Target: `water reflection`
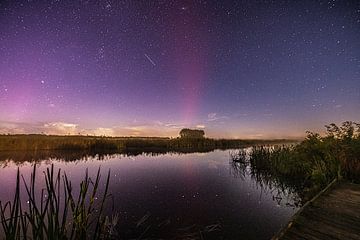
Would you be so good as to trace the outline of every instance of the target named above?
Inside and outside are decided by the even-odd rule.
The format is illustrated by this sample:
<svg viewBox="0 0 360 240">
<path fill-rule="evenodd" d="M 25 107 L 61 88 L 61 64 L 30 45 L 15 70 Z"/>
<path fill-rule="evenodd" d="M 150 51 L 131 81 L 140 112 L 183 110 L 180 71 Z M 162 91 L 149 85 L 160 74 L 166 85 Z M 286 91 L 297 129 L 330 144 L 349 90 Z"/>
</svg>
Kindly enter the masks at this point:
<svg viewBox="0 0 360 240">
<path fill-rule="evenodd" d="M 135 148 L 131 150 L 121 151 L 106 151 L 106 152 L 78 150 L 73 151 L 63 150 L 54 150 L 48 151 L 44 150 L 36 151 L 0 151 L 0 164 L 4 165 L 8 162 L 13 162 L 19 164 L 26 162 L 38 162 L 49 159 L 54 160 L 70 162 L 73 161 L 84 161 L 96 159 L 97 160 L 105 160 L 112 157 L 116 156 L 135 157 L 140 155 L 151 156 L 155 156 L 167 154 L 174 154 L 201 153 L 208 153 L 214 150 L 188 151 L 176 151 L 172 152 L 159 150 L 153 151 L 150 149 L 137 149 Z"/>
<path fill-rule="evenodd" d="M 266 191 L 272 194 L 273 200 L 277 202 L 278 205 L 285 205 L 296 208 L 300 207 L 303 201 L 303 182 L 295 178 L 282 177 L 274 174 L 269 169 L 260 167 L 252 164 L 250 160 L 250 154 L 253 148 L 244 148 L 234 152 L 230 152 L 230 159 L 229 163 L 231 167 L 231 171 L 232 176 L 237 177 L 244 179 L 249 178 L 253 180 L 257 187 L 261 189 L 261 191 Z"/>
<path fill-rule="evenodd" d="M 50 163 L 66 172 L 75 187 L 83 177 L 86 168 L 89 169 L 89 175 L 94 176 L 99 166 L 105 172 L 111 168 L 111 176 L 109 190 L 112 194 L 115 209 L 108 208 L 110 214 L 117 213 L 119 217 L 116 229 L 117 237 L 123 239 L 235 239 L 239 238 L 250 239 L 268 239 L 284 225 L 296 210 L 296 206 L 293 200 L 296 194 L 290 189 L 276 182 L 270 182 L 274 180 L 261 175 L 250 167 L 240 164 L 229 164 L 229 151 L 215 151 L 206 153 L 193 153 L 187 154 L 171 153 L 161 154 L 157 153 L 137 154 L 130 155 L 120 154 L 111 155 L 107 154 L 71 153 L 44 153 L 36 155 L 28 153 L 19 153 L 12 155 L 2 153 L 2 169 L 0 169 L 0 180 L 4 187 L 0 188 L 0 197 L 2 201 L 10 200 L 14 190 L 17 165 L 26 178 L 30 174 L 32 166 L 36 160 L 39 172 L 43 171 Z M 38 186 L 43 185 L 42 179 L 38 178 Z"/>
</svg>

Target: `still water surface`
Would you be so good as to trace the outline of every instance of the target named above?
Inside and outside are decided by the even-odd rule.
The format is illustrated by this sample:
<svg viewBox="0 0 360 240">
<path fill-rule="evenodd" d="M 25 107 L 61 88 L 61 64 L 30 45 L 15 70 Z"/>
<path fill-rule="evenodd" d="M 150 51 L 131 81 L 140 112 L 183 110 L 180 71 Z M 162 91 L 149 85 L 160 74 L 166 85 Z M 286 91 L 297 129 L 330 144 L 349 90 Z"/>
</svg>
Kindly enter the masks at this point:
<svg viewBox="0 0 360 240">
<path fill-rule="evenodd" d="M 152 156 L 148 155 L 129 156 L 119 155 L 113 155 L 100 159 L 94 157 L 69 162 L 57 159 L 45 159 L 37 162 L 38 182 L 37 186 L 44 186 L 42 172 L 53 163 L 56 168 L 60 168 L 66 172 L 73 185 L 78 185 L 83 178 L 86 168 L 94 178 L 100 166 L 104 184 L 107 172 L 111 169 L 111 174 L 109 191 L 113 197 L 110 204 L 115 208 L 107 214 L 119 213 L 119 220 L 117 226 L 118 237 L 122 239 L 243 239 L 269 239 L 287 222 L 297 209 L 293 201 L 294 196 L 283 189 L 278 189 L 274 186 L 261 184 L 246 174 L 241 174 L 234 169 L 229 162 L 229 151 L 217 151 L 202 153 L 176 154 L 172 153 Z M 17 164 L 10 160 L 0 162 L 0 200 L 4 201 L 12 199 L 15 184 L 17 167 L 19 167 L 22 174 L 28 179 L 34 163 L 27 161 Z"/>
</svg>

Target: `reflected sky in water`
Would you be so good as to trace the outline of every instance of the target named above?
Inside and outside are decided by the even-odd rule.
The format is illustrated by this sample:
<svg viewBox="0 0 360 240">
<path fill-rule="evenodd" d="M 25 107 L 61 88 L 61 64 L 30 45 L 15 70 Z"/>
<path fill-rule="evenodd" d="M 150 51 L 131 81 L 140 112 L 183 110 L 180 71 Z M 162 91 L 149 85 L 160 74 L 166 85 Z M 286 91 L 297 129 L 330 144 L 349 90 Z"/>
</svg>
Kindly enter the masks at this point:
<svg viewBox="0 0 360 240">
<path fill-rule="evenodd" d="M 208 153 L 174 154 L 166 154 L 154 156 L 141 155 L 133 157 L 118 155 L 107 156 L 102 160 L 94 158 L 69 162 L 48 159 L 38 162 L 38 187 L 43 186 L 42 173 L 51 163 L 65 171 L 76 187 L 82 179 L 87 168 L 89 175 L 95 177 L 98 167 L 101 167 L 102 177 L 104 185 L 107 171 L 111 169 L 110 191 L 113 199 L 108 201 L 109 214 L 118 213 L 120 219 L 117 226 L 118 236 L 126 239 L 131 238 L 157 239 L 162 238 L 180 239 L 187 236 L 193 239 L 233 239 L 240 236 L 245 239 L 268 239 L 282 227 L 297 210 L 293 205 L 293 195 L 285 193 L 278 194 L 278 189 L 261 186 L 247 175 L 236 174 L 229 161 L 229 151 L 216 151 Z M 13 197 L 16 172 L 18 166 L 25 179 L 29 178 L 33 163 L 25 162 L 17 165 L 11 161 L 1 163 L 0 176 L 0 198 L 3 202 Z M 113 204 L 115 210 L 109 210 Z"/>
</svg>

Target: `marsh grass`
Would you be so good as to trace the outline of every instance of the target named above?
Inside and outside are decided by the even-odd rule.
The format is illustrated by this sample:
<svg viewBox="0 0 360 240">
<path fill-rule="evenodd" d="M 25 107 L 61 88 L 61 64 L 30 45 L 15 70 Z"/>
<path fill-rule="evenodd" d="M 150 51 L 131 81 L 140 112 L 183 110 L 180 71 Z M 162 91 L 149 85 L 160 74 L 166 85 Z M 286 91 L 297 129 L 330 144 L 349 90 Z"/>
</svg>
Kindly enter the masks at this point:
<svg viewBox="0 0 360 240">
<path fill-rule="evenodd" d="M 295 190 L 306 200 L 315 194 L 328 184 L 335 178 L 339 179 L 344 178 L 351 181 L 360 182 L 360 125 L 353 122 L 345 122 L 339 127 L 334 124 L 327 125 L 327 135 L 322 137 L 318 134 L 309 132 L 305 140 L 300 143 L 295 145 L 270 146 L 253 146 L 251 153 L 246 153 L 242 150 L 235 154 L 231 154 L 231 159 L 235 163 L 238 170 L 246 171 L 259 182 L 266 183 L 274 182 L 280 185 L 284 185 Z"/>
<path fill-rule="evenodd" d="M 0 215 L 2 231 L 6 239 L 110 239 L 115 232 L 114 229 L 117 220 L 117 216 L 111 219 L 104 215 L 105 203 L 109 197 L 108 190 L 110 178 L 110 170 L 108 173 L 104 192 L 100 195 L 99 187 L 101 176 L 99 168 L 94 182 L 88 175 L 87 169 L 84 178 L 81 182 L 79 193 L 75 194 L 71 183 L 66 174 L 59 169 L 56 172 L 53 165 L 44 172 L 45 188 L 41 189 L 40 199 L 38 197 L 35 180 L 36 180 L 36 167 L 35 164 L 30 178 L 30 182 L 27 182 L 18 169 L 17 174 L 15 192 L 13 200 L 5 203 L 0 201 Z M 23 206 L 21 194 L 24 190 L 27 201 L 27 205 Z M 21 179 L 23 184 L 21 187 Z"/>
<path fill-rule="evenodd" d="M 30 135 L 0 135 L 0 151 L 28 151 L 53 150 L 62 151 L 66 150 L 77 151 L 86 151 L 89 153 L 111 153 L 152 152 L 168 152 L 172 151 L 183 152 L 206 151 L 211 151 L 215 149 L 223 149 L 238 148 L 242 146 L 247 146 L 257 144 L 274 143 L 288 141 L 283 139 L 277 140 L 251 140 L 229 139 L 218 139 L 204 138 L 198 139 L 190 138 L 186 139 L 182 138 L 142 137 L 106 137 L 84 136 L 61 136 L 49 135 L 34 134 Z"/>
</svg>

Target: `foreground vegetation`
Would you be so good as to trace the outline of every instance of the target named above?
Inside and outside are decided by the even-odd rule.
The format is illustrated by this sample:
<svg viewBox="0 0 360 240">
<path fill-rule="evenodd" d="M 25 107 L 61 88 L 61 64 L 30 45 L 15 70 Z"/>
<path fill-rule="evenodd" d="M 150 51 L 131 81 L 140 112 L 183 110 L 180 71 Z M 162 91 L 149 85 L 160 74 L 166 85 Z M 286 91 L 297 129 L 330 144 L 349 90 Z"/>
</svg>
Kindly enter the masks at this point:
<svg viewBox="0 0 360 240">
<path fill-rule="evenodd" d="M 326 136 L 321 136 L 317 133 L 308 132 L 306 139 L 297 145 L 268 147 L 262 146 L 256 146 L 248 153 L 241 149 L 238 153 L 232 155 L 232 160 L 244 171 L 248 170 L 252 176 L 263 182 L 274 182 L 280 184 L 284 184 L 303 195 L 305 201 L 337 177 L 339 179 L 344 178 L 351 181 L 360 182 L 360 124 L 348 121 L 343 123 L 340 127 L 334 124 L 326 125 L 327 131 Z"/>
<path fill-rule="evenodd" d="M 74 193 L 73 188 L 65 173 L 61 173 L 60 169 L 56 172 L 53 165 L 44 172 L 44 178 L 46 187 L 40 191 L 36 187 L 36 166 L 34 166 L 29 185 L 21 175 L 18 169 L 14 200 L 4 203 L 0 201 L 0 234 L 4 234 L 5 239 L 107 239 L 111 238 L 114 233 L 114 226 L 116 225 L 117 217 L 111 219 L 104 216 L 105 201 L 108 197 L 108 190 L 110 173 L 108 174 L 104 192 L 100 195 L 98 188 L 100 183 L 100 168 L 94 181 L 90 178 L 86 172 L 84 180 L 80 184 L 80 189 L 78 194 Z M 22 204 L 25 199 L 28 204 Z M 25 196 L 20 196 L 25 191 Z"/>
</svg>

